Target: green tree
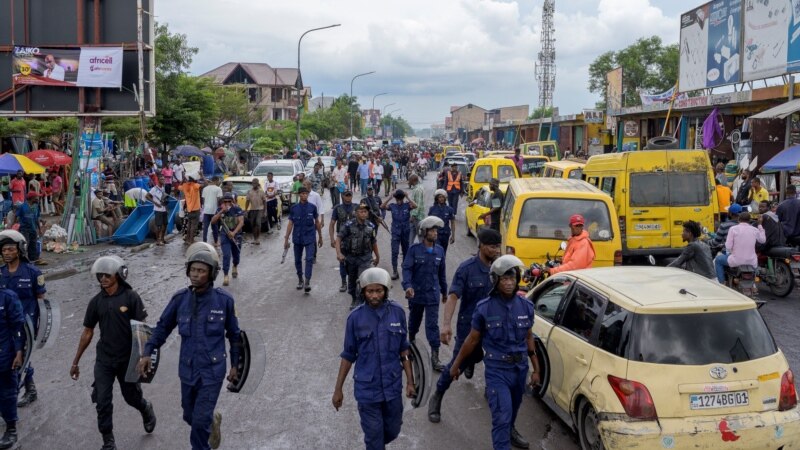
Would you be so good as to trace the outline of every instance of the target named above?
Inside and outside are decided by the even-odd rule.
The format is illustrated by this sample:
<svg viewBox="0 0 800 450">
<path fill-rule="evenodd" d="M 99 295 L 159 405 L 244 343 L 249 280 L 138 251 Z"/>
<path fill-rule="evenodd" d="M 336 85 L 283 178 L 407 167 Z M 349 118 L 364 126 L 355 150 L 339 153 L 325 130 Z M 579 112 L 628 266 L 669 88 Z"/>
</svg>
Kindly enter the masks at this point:
<svg viewBox="0 0 800 450">
<path fill-rule="evenodd" d="M 627 107 L 641 105 L 639 91 L 654 93 L 664 92 L 676 84 L 678 77 L 679 49 L 677 44 L 663 46 L 661 38 L 657 36 L 647 38 L 641 38 L 631 45 L 622 50 L 606 52 L 597 57 L 589 66 L 589 91 L 601 95 L 601 101 L 597 103 L 597 107 L 605 107 L 607 92 L 606 74 L 617 67 L 623 67 L 623 105 Z"/>
<path fill-rule="evenodd" d="M 125 152 L 130 151 L 131 146 L 138 147 L 141 143 L 141 137 L 140 119 L 132 117 L 112 117 L 103 120 L 103 132 L 113 133 L 119 144 Z"/>
<path fill-rule="evenodd" d="M 244 86 L 236 85 L 214 85 L 213 90 L 218 108 L 218 113 L 215 118 L 215 137 L 226 145 L 237 139 L 244 132 L 262 121 L 263 109 L 255 104 L 250 103 L 247 90 Z"/>
<path fill-rule="evenodd" d="M 155 23 L 155 58 L 156 72 L 157 76 L 166 76 L 172 74 L 186 73 L 192 62 L 193 56 L 197 54 L 199 50 L 198 48 L 189 46 L 187 35 L 178 33 L 173 34 L 169 32 L 168 23 Z"/>
<path fill-rule="evenodd" d="M 403 118 L 399 116 L 394 118 L 390 113 L 389 115 L 382 117 L 380 123 L 382 127 L 391 127 L 392 131 L 392 138 L 402 138 L 408 135 L 412 135 L 413 130 L 409 123 Z"/>
<path fill-rule="evenodd" d="M 301 120 L 301 130 L 309 130 L 318 140 L 330 140 L 336 138 L 342 138 L 349 137 L 350 129 L 350 119 L 353 118 L 353 133 L 359 136 L 361 132 L 360 119 L 360 107 L 355 98 L 344 94 L 334 100 L 329 108 L 321 108 L 311 113 L 304 115 Z"/>
<path fill-rule="evenodd" d="M 532 120 L 547 117 L 551 117 L 553 114 L 555 109 L 552 107 L 544 107 L 540 108 L 536 108 L 528 118 L 528 120 Z"/>
<path fill-rule="evenodd" d="M 296 122 L 288 120 L 274 120 L 266 123 L 264 128 L 251 129 L 251 138 L 255 140 L 254 146 L 258 145 L 258 148 L 273 147 L 277 147 L 280 151 L 283 147 L 290 148 L 294 148 L 296 136 Z M 314 136 L 311 131 L 301 126 L 301 139 L 308 139 Z"/>
<path fill-rule="evenodd" d="M 161 102 L 157 107 L 159 112 L 152 122 L 153 140 L 167 147 L 173 147 L 185 143 L 200 145 L 211 141 L 215 133 L 215 119 L 218 115 L 218 108 L 212 84 L 209 79 L 194 77 L 183 74 L 170 75 L 171 82 L 163 84 L 160 91 Z"/>
</svg>

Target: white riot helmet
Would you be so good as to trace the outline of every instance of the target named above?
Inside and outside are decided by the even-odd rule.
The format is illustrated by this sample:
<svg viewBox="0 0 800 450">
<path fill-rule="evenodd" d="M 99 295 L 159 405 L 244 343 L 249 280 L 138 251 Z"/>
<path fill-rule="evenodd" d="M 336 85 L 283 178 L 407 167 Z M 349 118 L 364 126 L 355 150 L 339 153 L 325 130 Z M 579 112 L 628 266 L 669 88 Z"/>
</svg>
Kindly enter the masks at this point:
<svg viewBox="0 0 800 450">
<path fill-rule="evenodd" d="M 0 232 L 0 251 L 4 245 L 9 244 L 16 244 L 19 254 L 19 258 L 24 261 L 28 262 L 27 253 L 27 242 L 25 237 L 19 232 L 15 230 L 8 229 Z"/>
<path fill-rule="evenodd" d="M 389 273 L 384 269 L 376 267 L 366 269 L 359 277 L 358 282 L 358 290 L 359 292 L 368 285 L 373 284 L 379 284 L 385 287 L 385 295 L 384 300 L 388 298 L 389 291 L 391 288 L 391 278 Z"/>
<path fill-rule="evenodd" d="M 433 216 L 429 216 L 420 221 L 418 226 L 419 230 L 419 236 L 425 236 L 428 230 L 432 228 L 444 228 L 444 222 L 439 217 Z"/>
<path fill-rule="evenodd" d="M 447 198 L 447 191 L 443 189 L 436 189 L 434 193 L 434 199 L 438 199 L 436 198 L 440 195 L 446 196 L 444 197 Z"/>
<path fill-rule="evenodd" d="M 517 284 L 520 284 L 522 271 L 526 268 L 524 264 L 520 259 L 513 255 L 503 255 L 495 260 L 490 267 L 490 279 L 494 290 L 495 289 L 500 278 L 502 276 L 513 270 L 516 275 L 516 280 Z"/>
<path fill-rule="evenodd" d="M 191 263 L 196 262 L 201 262 L 209 266 L 210 272 L 209 282 L 213 282 L 216 278 L 220 270 L 219 257 L 215 248 L 206 242 L 196 242 L 188 247 L 186 254 L 186 273 L 187 277 L 189 274 Z"/>
<path fill-rule="evenodd" d="M 100 274 L 109 274 L 118 276 L 118 281 L 123 284 L 127 285 L 128 268 L 122 259 L 118 256 L 114 255 L 102 256 L 95 261 L 91 269 L 92 276 L 96 277 Z"/>
</svg>

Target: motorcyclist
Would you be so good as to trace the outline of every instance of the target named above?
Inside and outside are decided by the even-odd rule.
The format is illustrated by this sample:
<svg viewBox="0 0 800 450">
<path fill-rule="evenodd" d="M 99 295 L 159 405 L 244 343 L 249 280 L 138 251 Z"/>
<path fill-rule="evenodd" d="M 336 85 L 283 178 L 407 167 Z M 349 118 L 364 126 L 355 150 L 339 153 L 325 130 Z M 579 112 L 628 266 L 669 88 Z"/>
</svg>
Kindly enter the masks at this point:
<svg viewBox="0 0 800 450">
<path fill-rule="evenodd" d="M 702 228 L 698 222 L 689 220 L 683 223 L 683 229 L 682 238 L 687 244 L 678 258 L 668 265 L 668 267 L 677 267 L 710 278 L 715 278 L 714 264 L 712 259 L 710 246 L 698 239 L 702 233 Z"/>
<path fill-rule="evenodd" d="M 725 245 L 727 252 L 722 252 L 718 254 L 714 261 L 718 282 L 725 283 L 725 267 L 729 267 L 733 268 L 745 265 L 758 266 L 758 260 L 756 252 L 756 243 L 766 243 L 766 237 L 764 229 L 762 225 L 763 216 L 759 217 L 757 227 L 750 226 L 750 216 L 749 212 L 741 212 L 738 218 L 739 223 L 735 226 L 731 227 L 728 232 Z"/>
<path fill-rule="evenodd" d="M 576 214 L 570 217 L 569 225 L 571 232 L 571 238 L 568 240 L 566 249 L 560 265 L 553 268 L 546 268 L 545 271 L 552 275 L 563 271 L 583 269 L 591 267 L 595 256 L 595 251 L 587 231 L 583 230 L 585 221 L 582 215 Z"/>
<path fill-rule="evenodd" d="M 731 228 L 739 223 L 738 219 L 739 215 L 742 211 L 742 207 L 738 204 L 734 203 L 728 208 L 728 219 L 720 224 L 715 234 L 713 245 L 716 248 L 720 248 L 724 247 L 728 233 Z"/>
<path fill-rule="evenodd" d="M 766 242 L 762 244 L 757 244 L 756 248 L 758 252 L 762 253 L 767 251 L 771 248 L 784 246 L 786 243 L 786 239 L 784 235 L 782 226 L 777 215 L 770 210 L 770 201 L 760 201 L 758 207 L 759 213 L 762 219 L 761 224 L 765 230 Z"/>
</svg>

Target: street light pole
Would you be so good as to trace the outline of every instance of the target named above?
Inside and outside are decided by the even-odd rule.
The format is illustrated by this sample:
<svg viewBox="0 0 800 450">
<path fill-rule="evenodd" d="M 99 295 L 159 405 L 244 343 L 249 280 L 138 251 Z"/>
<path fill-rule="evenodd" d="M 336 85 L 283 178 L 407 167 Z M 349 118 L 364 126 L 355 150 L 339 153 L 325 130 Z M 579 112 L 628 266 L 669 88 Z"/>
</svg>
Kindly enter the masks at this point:
<svg viewBox="0 0 800 450">
<path fill-rule="evenodd" d="M 392 131 L 392 139 L 394 139 L 394 133 L 395 129 L 394 124 L 395 123 L 393 119 L 391 123 Z M 402 110 L 402 108 L 398 108 L 389 112 L 388 116 L 390 116 L 394 113 Z"/>
<path fill-rule="evenodd" d="M 304 36 L 310 32 L 322 30 L 341 26 L 341 24 L 335 24 L 327 26 L 311 29 L 304 32 L 300 37 L 298 41 L 297 54 L 297 75 L 301 80 L 300 63 L 300 48 L 301 42 Z M 300 145 L 300 114 L 301 96 L 300 89 L 297 89 L 297 103 L 296 126 L 297 130 L 296 137 L 296 146 L 299 151 Z"/>
<path fill-rule="evenodd" d="M 369 75 L 375 73 L 375 71 L 371 71 L 369 72 L 363 73 L 355 75 L 351 80 L 350 93 L 350 101 L 353 102 L 353 84 L 355 80 L 360 77 Z M 352 152 L 353 144 L 352 146 L 353 128 L 353 120 L 352 103 L 350 106 L 351 110 L 350 111 L 350 149 Z"/>
<path fill-rule="evenodd" d="M 379 96 L 386 95 L 389 93 L 380 93 L 373 96 L 372 107 L 372 111 L 374 111 L 375 107 L 375 99 Z M 372 137 L 376 136 L 375 135 L 374 127 L 372 127 Z"/>
</svg>

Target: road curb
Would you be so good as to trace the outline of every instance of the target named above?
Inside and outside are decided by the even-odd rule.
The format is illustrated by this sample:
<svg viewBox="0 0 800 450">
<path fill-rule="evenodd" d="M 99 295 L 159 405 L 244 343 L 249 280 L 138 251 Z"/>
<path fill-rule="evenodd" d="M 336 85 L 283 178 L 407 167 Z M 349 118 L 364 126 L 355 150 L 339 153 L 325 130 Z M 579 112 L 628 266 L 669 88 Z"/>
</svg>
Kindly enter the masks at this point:
<svg viewBox="0 0 800 450">
<path fill-rule="evenodd" d="M 50 271 L 44 272 L 45 279 L 49 281 L 62 279 L 77 274 L 78 272 L 77 268 L 71 267 L 73 268 L 57 269 Z"/>
</svg>

